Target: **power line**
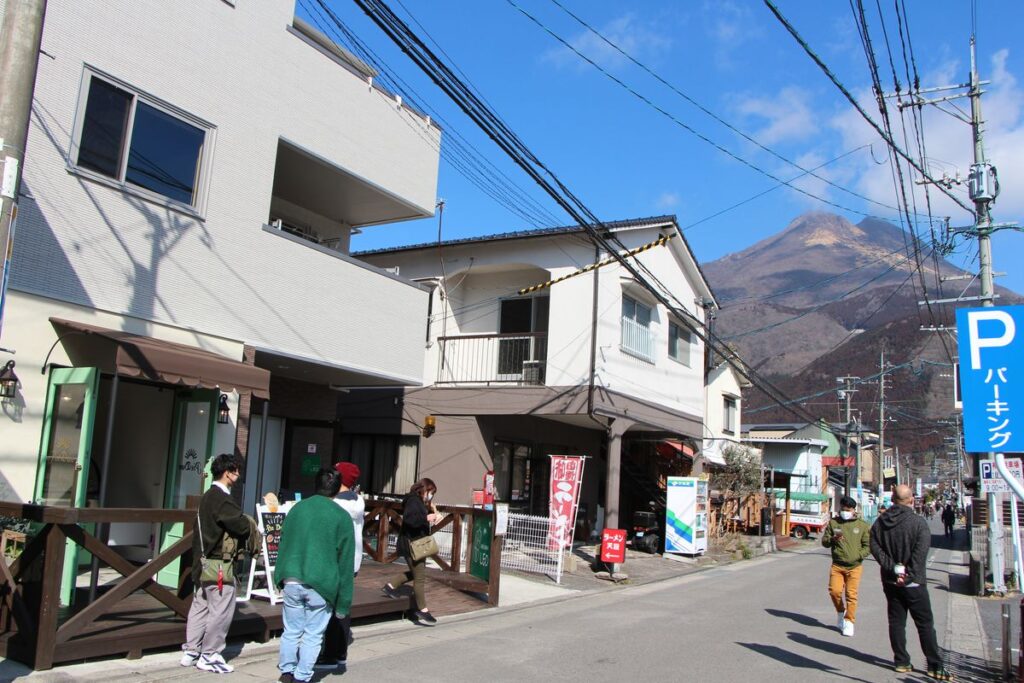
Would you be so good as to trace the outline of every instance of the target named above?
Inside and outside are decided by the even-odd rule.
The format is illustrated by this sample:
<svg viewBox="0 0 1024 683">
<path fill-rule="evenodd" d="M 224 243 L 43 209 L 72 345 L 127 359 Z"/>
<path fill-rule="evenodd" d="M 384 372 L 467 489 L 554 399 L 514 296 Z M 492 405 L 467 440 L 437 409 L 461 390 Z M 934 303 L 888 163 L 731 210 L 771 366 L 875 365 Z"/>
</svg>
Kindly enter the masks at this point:
<svg viewBox="0 0 1024 683">
<path fill-rule="evenodd" d="M 815 52 L 810 47 L 776 6 L 772 0 L 762 0 L 765 4 L 783 26 L 840 91 L 872 128 L 877 132 L 893 151 L 901 156 L 927 180 L 932 183 L 937 183 L 924 169 L 892 140 L 865 111 L 849 91 Z M 973 215 L 973 209 L 949 191 L 937 184 L 936 186 L 956 204 Z"/>
</svg>

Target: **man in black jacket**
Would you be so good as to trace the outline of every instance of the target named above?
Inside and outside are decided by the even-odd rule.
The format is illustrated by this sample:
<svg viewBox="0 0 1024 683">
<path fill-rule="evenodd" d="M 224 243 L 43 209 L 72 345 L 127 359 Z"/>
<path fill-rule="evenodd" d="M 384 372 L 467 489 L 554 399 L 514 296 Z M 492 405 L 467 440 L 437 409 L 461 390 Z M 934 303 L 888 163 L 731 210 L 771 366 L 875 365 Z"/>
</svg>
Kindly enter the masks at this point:
<svg viewBox="0 0 1024 683">
<path fill-rule="evenodd" d="M 927 661 L 927 675 L 934 680 L 951 680 L 951 676 L 945 671 L 934 628 L 934 621 L 927 588 L 926 567 L 931 535 L 927 522 L 913 511 L 914 498 L 910 486 L 900 485 L 894 488 L 893 506 L 876 520 L 870 532 L 870 550 L 880 566 L 884 592 L 887 602 L 890 644 L 894 653 L 895 671 L 903 673 L 913 671 L 906 647 L 906 618 L 909 611 L 917 628 L 921 646 Z"/>
<path fill-rule="evenodd" d="M 213 673 L 230 673 L 234 669 L 224 661 L 222 654 L 235 609 L 235 581 L 201 582 L 202 558 L 223 559 L 223 543 L 226 534 L 244 542 L 250 532 L 250 525 L 238 504 L 230 495 L 231 486 L 239 480 L 242 462 L 233 454 L 224 453 L 215 457 L 211 464 L 211 472 L 214 482 L 201 498 L 194 529 L 192 577 L 195 591 L 186 626 L 186 639 L 181 660 L 181 666 L 195 666 L 201 670 Z"/>
</svg>

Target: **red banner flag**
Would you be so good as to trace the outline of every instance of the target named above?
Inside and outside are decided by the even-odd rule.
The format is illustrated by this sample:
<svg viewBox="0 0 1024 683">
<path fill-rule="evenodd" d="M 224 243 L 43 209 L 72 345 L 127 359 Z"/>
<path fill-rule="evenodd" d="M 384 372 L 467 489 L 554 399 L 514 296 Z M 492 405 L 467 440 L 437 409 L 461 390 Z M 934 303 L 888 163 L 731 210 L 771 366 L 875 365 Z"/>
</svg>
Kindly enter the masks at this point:
<svg viewBox="0 0 1024 683">
<path fill-rule="evenodd" d="M 575 524 L 575 518 L 584 463 L 584 456 L 551 456 L 551 469 L 549 507 L 549 530 L 548 535 L 549 549 L 556 550 L 571 547 Z"/>
</svg>

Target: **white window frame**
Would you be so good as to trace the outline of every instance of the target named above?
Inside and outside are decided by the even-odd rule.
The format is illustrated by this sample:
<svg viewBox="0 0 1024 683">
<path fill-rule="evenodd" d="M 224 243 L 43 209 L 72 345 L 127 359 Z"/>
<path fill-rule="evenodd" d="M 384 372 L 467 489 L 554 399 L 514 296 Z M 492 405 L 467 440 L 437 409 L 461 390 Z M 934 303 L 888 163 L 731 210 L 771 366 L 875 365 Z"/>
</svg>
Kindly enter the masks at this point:
<svg viewBox="0 0 1024 683">
<path fill-rule="evenodd" d="M 735 396 L 723 394 L 723 432 L 730 435 L 734 435 L 738 432 L 739 406 L 739 398 Z M 732 419 L 730 421 L 730 403 L 732 408 L 731 415 Z"/>
<path fill-rule="evenodd" d="M 688 368 L 692 367 L 692 354 L 693 336 L 691 331 L 681 324 L 671 319 L 668 322 L 667 349 L 667 354 L 670 359 Z M 671 345 L 673 334 L 673 326 L 678 331 L 677 336 L 679 339 L 678 349 L 682 355 L 680 356 L 673 355 Z"/>
<path fill-rule="evenodd" d="M 201 219 L 205 218 L 216 132 L 216 126 L 108 74 L 87 65 L 83 69 L 73 128 L 66 161 L 69 172 L 151 202 Z M 137 104 L 141 100 L 146 104 L 166 114 L 204 131 L 204 139 L 200 155 L 198 177 L 195 188 L 195 200 L 193 204 L 184 203 L 157 192 L 132 184 L 125 179 Z M 127 130 L 122 145 L 121 164 L 116 179 L 83 167 L 77 164 L 91 83 L 93 78 L 97 78 L 129 93 L 133 98 L 129 109 Z"/>
<path fill-rule="evenodd" d="M 642 307 L 648 311 L 648 322 L 646 326 L 642 325 L 633 318 L 627 318 L 622 312 L 620 306 L 620 347 L 623 352 L 639 359 L 653 364 L 655 360 L 654 353 L 654 333 L 653 328 L 654 308 L 630 295 L 623 293 L 623 303 L 627 300 L 632 301 L 635 307 Z M 627 344 L 627 320 L 638 328 L 646 330 L 648 336 L 647 343 L 649 350 L 645 351 Z"/>
</svg>

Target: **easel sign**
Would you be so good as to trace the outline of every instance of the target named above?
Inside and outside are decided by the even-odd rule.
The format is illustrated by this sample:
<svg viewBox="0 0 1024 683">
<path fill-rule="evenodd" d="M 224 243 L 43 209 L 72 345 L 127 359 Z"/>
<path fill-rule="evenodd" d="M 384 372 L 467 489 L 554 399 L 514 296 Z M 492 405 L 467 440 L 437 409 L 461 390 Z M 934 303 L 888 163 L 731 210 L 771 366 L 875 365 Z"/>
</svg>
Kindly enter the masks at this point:
<svg viewBox="0 0 1024 683">
<path fill-rule="evenodd" d="M 290 508 L 290 504 L 276 506 L 257 504 L 256 516 L 258 528 L 262 535 L 262 570 L 256 570 L 257 559 L 253 558 L 249 576 L 247 591 L 248 595 L 265 599 L 274 604 L 280 602 L 282 598 L 273 585 L 273 575 L 276 564 L 282 529 L 285 517 Z M 253 588 L 254 580 L 257 575 L 265 576 L 266 582 L 266 588 Z"/>
</svg>

